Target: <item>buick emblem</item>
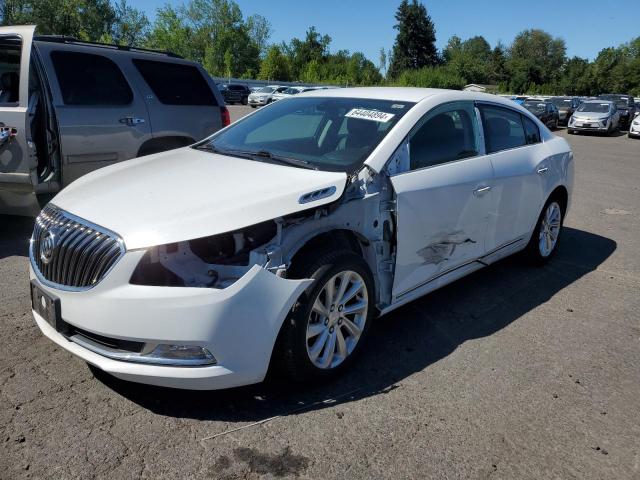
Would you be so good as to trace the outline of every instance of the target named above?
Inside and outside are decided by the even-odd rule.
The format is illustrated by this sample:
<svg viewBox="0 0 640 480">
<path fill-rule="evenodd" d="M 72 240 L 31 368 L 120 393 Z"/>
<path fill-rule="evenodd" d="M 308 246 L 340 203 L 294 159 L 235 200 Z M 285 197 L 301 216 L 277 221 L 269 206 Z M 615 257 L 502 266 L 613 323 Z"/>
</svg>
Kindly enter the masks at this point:
<svg viewBox="0 0 640 480">
<path fill-rule="evenodd" d="M 45 265 L 51 261 L 58 239 L 56 233 L 52 229 L 46 232 L 41 241 L 40 250 L 40 258 Z"/>
</svg>

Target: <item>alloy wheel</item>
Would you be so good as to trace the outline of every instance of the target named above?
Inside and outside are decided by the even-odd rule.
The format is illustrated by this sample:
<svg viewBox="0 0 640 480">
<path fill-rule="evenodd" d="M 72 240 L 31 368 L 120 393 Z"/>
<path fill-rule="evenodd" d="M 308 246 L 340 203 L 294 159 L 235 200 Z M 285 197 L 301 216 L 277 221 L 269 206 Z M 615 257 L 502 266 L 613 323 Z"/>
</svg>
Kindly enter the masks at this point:
<svg viewBox="0 0 640 480">
<path fill-rule="evenodd" d="M 351 270 L 345 270 L 335 275 L 328 280 L 315 298 L 308 320 L 306 337 L 307 351 L 310 360 L 318 369 L 333 369 L 342 363 L 354 350 L 364 329 L 369 308 L 367 287 L 361 275 Z"/>
<path fill-rule="evenodd" d="M 557 202 L 551 202 L 548 206 L 546 210 L 540 226 L 539 235 L 539 250 L 542 257 L 548 257 L 553 251 L 557 243 L 561 227 L 561 218 L 562 214 L 560 206 Z"/>
</svg>

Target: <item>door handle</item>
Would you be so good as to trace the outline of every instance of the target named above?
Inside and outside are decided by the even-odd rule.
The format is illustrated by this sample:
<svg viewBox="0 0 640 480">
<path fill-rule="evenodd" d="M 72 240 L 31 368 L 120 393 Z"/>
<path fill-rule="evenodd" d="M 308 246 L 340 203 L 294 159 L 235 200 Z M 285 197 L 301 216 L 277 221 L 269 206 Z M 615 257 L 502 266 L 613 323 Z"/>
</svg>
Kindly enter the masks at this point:
<svg viewBox="0 0 640 480">
<path fill-rule="evenodd" d="M 131 116 L 127 116 L 122 118 L 121 119 L 120 117 L 119 122 L 125 124 L 129 126 L 135 126 L 140 124 L 145 123 L 145 119 Z"/>
<path fill-rule="evenodd" d="M 485 193 L 491 190 L 492 187 L 490 186 L 484 186 L 486 187 L 482 187 L 478 188 L 475 190 L 473 192 L 475 196 L 481 196 Z"/>
<path fill-rule="evenodd" d="M 537 173 L 541 175 L 547 173 L 549 169 L 547 168 L 549 167 L 544 167 L 537 169 Z"/>
</svg>

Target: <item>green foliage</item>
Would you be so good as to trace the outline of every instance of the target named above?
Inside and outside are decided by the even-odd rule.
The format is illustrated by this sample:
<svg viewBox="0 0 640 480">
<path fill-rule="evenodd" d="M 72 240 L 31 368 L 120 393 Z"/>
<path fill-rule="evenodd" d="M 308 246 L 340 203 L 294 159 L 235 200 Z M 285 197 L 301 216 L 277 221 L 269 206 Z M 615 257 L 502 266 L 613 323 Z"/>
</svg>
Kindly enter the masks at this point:
<svg viewBox="0 0 640 480">
<path fill-rule="evenodd" d="M 393 51 L 388 73 L 388 78 L 396 78 L 402 72 L 408 69 L 419 69 L 426 66 L 433 66 L 438 64 L 439 60 L 435 44 L 435 27 L 423 4 L 416 0 L 412 0 L 410 4 L 408 0 L 402 0 L 395 16 L 398 23 L 394 26 L 398 33 L 393 47 Z"/>
<path fill-rule="evenodd" d="M 3 0 L 0 4 L 0 25 L 13 25 L 36 24 L 38 34 L 50 34 L 67 35 L 86 40 L 97 40 L 104 34 L 111 34 L 116 20 L 116 10 L 109 0 Z"/>
<path fill-rule="evenodd" d="M 263 60 L 262 60 L 258 77 L 260 79 L 269 81 L 273 79 L 284 81 L 290 80 L 289 60 L 283 53 L 281 47 L 273 44 L 268 50 Z"/>
<path fill-rule="evenodd" d="M 394 84 L 400 86 L 428 87 L 431 88 L 462 89 L 467 82 L 464 77 L 461 76 L 454 70 L 445 66 L 438 67 L 423 67 L 422 69 L 406 70 L 402 73 Z"/>
</svg>

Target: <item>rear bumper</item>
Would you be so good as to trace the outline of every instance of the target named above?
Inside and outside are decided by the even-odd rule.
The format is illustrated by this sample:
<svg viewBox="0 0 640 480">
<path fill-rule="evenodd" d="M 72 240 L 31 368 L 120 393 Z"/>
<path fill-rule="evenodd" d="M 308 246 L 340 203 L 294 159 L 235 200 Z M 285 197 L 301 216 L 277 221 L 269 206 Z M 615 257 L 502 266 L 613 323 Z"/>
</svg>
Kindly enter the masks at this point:
<svg viewBox="0 0 640 480">
<path fill-rule="evenodd" d="M 281 278 L 255 265 L 234 284 L 224 289 L 138 286 L 129 284 L 131 273 L 144 251 L 135 251 L 126 253 L 104 280 L 91 290 L 80 292 L 64 291 L 37 284 L 42 290 L 60 299 L 61 318 L 71 326 L 93 334 L 120 340 L 143 343 L 150 348 L 159 344 L 202 346 L 211 352 L 217 361 L 215 365 L 197 366 L 169 366 L 118 360 L 96 353 L 56 330 L 34 311 L 34 317 L 43 334 L 68 351 L 102 370 L 122 379 L 148 384 L 177 388 L 204 390 L 226 388 L 256 383 L 263 380 L 267 372 L 275 342 L 281 326 L 293 304 L 312 280 L 290 280 Z M 35 280 L 35 274 L 31 270 L 31 278 Z"/>
</svg>

